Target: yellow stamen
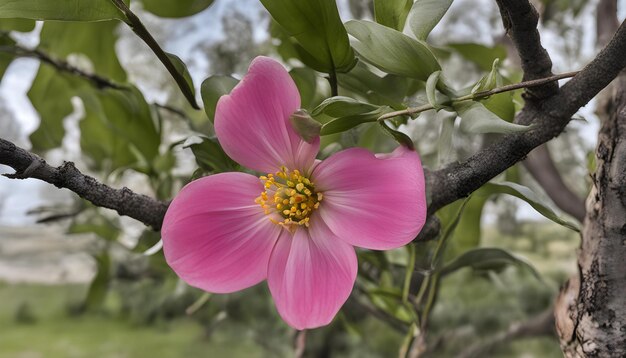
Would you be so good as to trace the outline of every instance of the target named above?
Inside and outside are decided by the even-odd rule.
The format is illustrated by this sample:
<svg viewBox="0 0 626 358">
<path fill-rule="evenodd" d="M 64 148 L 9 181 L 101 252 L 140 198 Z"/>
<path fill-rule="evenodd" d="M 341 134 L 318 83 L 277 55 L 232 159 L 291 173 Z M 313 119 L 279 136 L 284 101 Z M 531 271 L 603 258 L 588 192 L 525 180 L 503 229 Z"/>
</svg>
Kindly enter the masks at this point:
<svg viewBox="0 0 626 358">
<path fill-rule="evenodd" d="M 323 197 L 322 193 L 316 193 L 314 184 L 310 179 L 303 176 L 299 170 L 289 171 L 284 165 L 279 171 L 273 174 L 271 173 L 260 177 L 263 183 L 265 190 L 255 199 L 255 203 L 259 204 L 271 222 L 292 230 L 299 226 L 309 227 L 310 221 L 310 215 L 318 208 Z M 282 221 L 275 220 L 278 216 L 283 217 Z"/>
</svg>

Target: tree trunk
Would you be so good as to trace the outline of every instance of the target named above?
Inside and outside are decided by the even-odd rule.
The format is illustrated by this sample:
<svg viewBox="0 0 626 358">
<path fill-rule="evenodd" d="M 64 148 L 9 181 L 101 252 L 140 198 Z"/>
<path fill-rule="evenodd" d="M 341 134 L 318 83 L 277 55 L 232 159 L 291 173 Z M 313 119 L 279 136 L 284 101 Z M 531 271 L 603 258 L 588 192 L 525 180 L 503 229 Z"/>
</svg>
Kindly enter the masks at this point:
<svg viewBox="0 0 626 358">
<path fill-rule="evenodd" d="M 596 153 L 597 169 L 593 177 L 593 186 L 587 201 L 587 211 L 582 234 L 582 243 L 578 257 L 579 275 L 569 281 L 559 296 L 555 314 L 562 348 L 566 357 L 626 357 L 626 74 L 622 73 L 614 83 L 612 100 L 607 104 L 610 115 L 609 119 L 604 121 L 601 128 Z"/>
</svg>

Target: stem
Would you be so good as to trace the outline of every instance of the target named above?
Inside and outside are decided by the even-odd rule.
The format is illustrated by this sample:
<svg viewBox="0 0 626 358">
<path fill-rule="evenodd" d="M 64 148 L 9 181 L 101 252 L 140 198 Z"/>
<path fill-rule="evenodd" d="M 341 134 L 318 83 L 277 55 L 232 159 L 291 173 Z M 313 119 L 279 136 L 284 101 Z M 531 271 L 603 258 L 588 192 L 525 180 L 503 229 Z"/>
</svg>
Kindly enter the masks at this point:
<svg viewBox="0 0 626 358">
<path fill-rule="evenodd" d="M 194 109 L 200 109 L 197 103 L 192 89 L 183 76 L 178 70 L 175 65 L 167 54 L 159 45 L 140 20 L 122 0 L 111 0 L 118 9 L 124 13 L 127 25 L 148 45 L 172 76 L 185 97 Z"/>
<path fill-rule="evenodd" d="M 329 74 L 329 78 L 328 78 L 331 89 L 331 96 L 333 97 L 338 96 L 338 85 L 337 76 L 335 70 L 333 69 Z"/>
<path fill-rule="evenodd" d="M 491 90 L 479 92 L 451 99 L 451 102 L 457 102 L 481 99 L 497 94 L 516 90 L 518 89 L 535 87 L 563 79 L 573 77 L 580 72 L 578 71 L 573 71 L 552 76 L 540 79 L 532 80 L 527 81 L 495 88 Z M 411 107 L 403 110 L 386 113 L 378 118 L 378 121 L 382 121 L 403 115 L 407 115 L 419 113 L 436 108 L 430 104 L 426 104 L 418 107 Z"/>
<path fill-rule="evenodd" d="M 10 53 L 18 57 L 28 57 L 37 59 L 42 62 L 51 66 L 62 72 L 69 73 L 76 76 L 81 77 L 93 83 L 99 89 L 109 88 L 119 90 L 126 90 L 130 89 L 130 86 L 117 83 L 112 80 L 96 74 L 87 72 L 77 67 L 71 65 L 67 62 L 59 59 L 54 58 L 50 55 L 38 49 L 30 49 L 17 45 L 12 45 L 10 46 L 0 46 L 0 52 Z"/>
</svg>

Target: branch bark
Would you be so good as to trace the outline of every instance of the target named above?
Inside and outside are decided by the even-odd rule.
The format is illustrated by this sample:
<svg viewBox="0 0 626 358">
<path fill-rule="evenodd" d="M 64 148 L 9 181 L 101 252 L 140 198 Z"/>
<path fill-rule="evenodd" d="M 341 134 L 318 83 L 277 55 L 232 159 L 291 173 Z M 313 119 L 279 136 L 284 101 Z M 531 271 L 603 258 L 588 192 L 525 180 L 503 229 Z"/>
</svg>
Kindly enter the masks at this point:
<svg viewBox="0 0 626 358">
<path fill-rule="evenodd" d="M 168 204 L 156 200 L 144 195 L 136 194 L 127 188 L 115 189 L 99 182 L 95 179 L 82 173 L 69 161 L 58 167 L 53 167 L 49 165 L 41 158 L 23 149 L 16 146 L 12 143 L 0 138 L 0 164 L 8 165 L 15 170 L 15 174 L 5 174 L 5 176 L 14 179 L 35 178 L 49 183 L 61 188 L 67 188 L 97 206 L 112 209 L 123 215 L 131 217 L 142 222 L 156 230 L 160 229 Z"/>
<path fill-rule="evenodd" d="M 582 234 L 582 246 L 578 255 L 579 277 L 573 279 L 561 294 L 560 306 L 558 318 L 560 338 L 565 355 L 569 357 L 626 357 L 626 244 L 626 74 L 622 74 L 616 87 L 612 119 L 604 122 L 599 135 L 599 142 L 596 152 L 597 170 L 593 177 L 593 187 L 587 202 L 587 213 Z"/>
<path fill-rule="evenodd" d="M 440 208 L 460 198 L 465 197 L 497 175 L 521 160 L 533 149 L 559 135 L 570 121 L 573 114 L 590 100 L 612 81 L 626 65 L 626 34 L 626 25 L 622 24 L 609 44 L 599 53 L 597 57 L 553 96 L 541 101 L 528 101 L 516 118 L 516 123 L 527 124 L 534 123 L 536 127 L 526 132 L 508 135 L 481 150 L 463 162 L 456 163 L 427 175 L 427 184 L 432 195 L 429 210 L 431 214 Z"/>
</svg>

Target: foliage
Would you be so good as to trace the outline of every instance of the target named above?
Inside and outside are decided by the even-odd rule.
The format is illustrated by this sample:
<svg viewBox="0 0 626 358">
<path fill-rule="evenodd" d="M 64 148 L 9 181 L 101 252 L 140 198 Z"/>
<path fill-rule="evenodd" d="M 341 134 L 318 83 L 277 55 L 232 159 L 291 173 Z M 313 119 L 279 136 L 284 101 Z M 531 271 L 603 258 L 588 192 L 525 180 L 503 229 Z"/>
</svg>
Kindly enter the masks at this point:
<svg viewBox="0 0 626 358">
<path fill-rule="evenodd" d="M 455 142 L 471 143 L 502 134 L 526 131 L 534 128 L 513 123 L 521 91 L 479 96 L 520 76 L 519 69 L 504 61 L 507 55 L 504 46 L 454 42 L 435 45 L 429 42 L 429 35 L 446 14 L 453 1 L 373 0 L 374 20 L 353 19 L 343 22 L 335 0 L 290 1 L 260 0 L 269 15 L 269 39 L 253 50 L 278 57 L 291 67 L 290 73 L 302 96 L 302 105 L 321 126 L 322 157 L 346 147 L 359 146 L 385 153 L 399 144 L 424 148 L 429 135 L 435 136 L 430 149 L 422 152 L 432 170 L 450 162 Z M 61 148 L 68 137 L 66 121 L 69 116 L 79 116 L 81 160 L 103 181 L 115 182 L 132 175 L 145 185 L 142 191 L 168 201 L 181 186 L 204 175 L 244 170 L 228 157 L 214 136 L 212 125 L 218 100 L 237 86 L 239 76 L 233 63 L 223 67 L 234 73 L 213 73 L 198 87 L 205 111 L 196 113 L 196 87 L 182 58 L 164 51 L 143 24 L 124 2 L 107 0 L 73 1 L 25 0 L 17 1 L 0 0 L 0 48 L 13 48 L 20 43 L 14 32 L 32 32 L 36 20 L 44 20 L 37 48 L 58 62 L 41 64 L 27 95 L 42 122 L 29 137 L 34 151 L 41 154 Z M 527 260 L 507 248 L 505 239 L 485 244 L 483 208 L 504 193 L 525 201 L 545 217 L 569 229 L 578 231 L 578 225 L 565 218 L 517 178 L 487 183 L 467 200 L 459 201 L 437 211 L 443 232 L 432 242 L 413 242 L 404 249 L 390 252 L 359 251 L 359 279 L 349 303 L 331 326 L 310 333 L 310 352 L 327 353 L 324 348 L 355 357 L 375 349 L 374 355 L 391 356 L 406 342 L 411 343 L 417 328 L 442 336 L 449 330 L 471 323 L 479 327 L 472 337 L 482 336 L 546 307 L 553 291 L 540 279 L 546 271 L 534 266 L 549 259 Z M 98 270 L 89 288 L 82 288 L 80 310 L 93 321 L 121 331 L 111 340 L 139 350 L 122 335 L 131 328 L 125 323 L 97 316 L 98 311 L 139 324 L 160 322 L 173 331 L 180 329 L 194 337 L 206 334 L 212 343 L 198 343 L 181 334 L 173 336 L 176 345 L 190 345 L 191 356 L 207 349 L 223 350 L 225 355 L 253 355 L 261 349 L 278 356 L 291 351 L 290 335 L 272 310 L 265 287 L 257 287 L 241 294 L 206 298 L 192 318 L 185 318 L 185 310 L 202 296 L 197 290 L 181 286 L 159 253 L 147 256 L 141 254 L 159 241 L 159 234 L 147 230 L 134 235 L 138 242 L 134 249 L 117 245 L 127 231 L 117 218 L 98 208 L 87 207 L 71 219 L 68 234 L 93 233 L 107 244 L 96 256 Z M 121 27 L 129 26 L 149 47 L 133 49 L 159 60 L 178 85 L 164 103 L 153 102 L 153 96 L 124 68 L 116 51 Z M 209 9 L 214 0 L 187 0 L 183 1 L 141 0 L 141 9 L 162 18 L 185 18 Z M 77 323 L 66 317 L 55 322 L 87 342 L 97 337 L 96 328 L 85 321 Z M 448 71 L 452 54 L 474 69 L 475 81 L 460 84 Z M 415 122 L 439 118 L 441 123 L 430 123 L 429 130 L 410 137 L 406 128 Z M 15 57 L 15 53 L 0 51 L 0 79 Z M 159 342 L 144 336 L 142 345 L 158 352 Z M 541 233 L 518 238 L 539 246 Z M 112 86 L 100 86 L 90 76 L 108 78 Z M 522 296 L 540 302 L 531 308 L 521 300 Z M 242 347 L 231 340 L 234 335 L 246 337 Z M 451 313 L 455 304 L 465 305 L 456 316 Z M 515 317 L 501 318 L 507 310 L 515 310 Z M 492 313 L 487 312 L 504 297 L 505 301 Z M 182 157 L 195 159 L 186 168 Z M 558 5 L 559 1 L 546 1 L 550 9 Z M 8 355 L 24 347 L 10 346 Z"/>
</svg>

